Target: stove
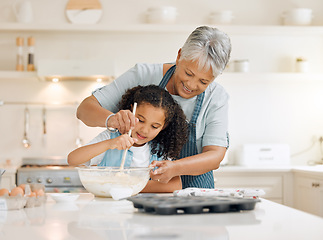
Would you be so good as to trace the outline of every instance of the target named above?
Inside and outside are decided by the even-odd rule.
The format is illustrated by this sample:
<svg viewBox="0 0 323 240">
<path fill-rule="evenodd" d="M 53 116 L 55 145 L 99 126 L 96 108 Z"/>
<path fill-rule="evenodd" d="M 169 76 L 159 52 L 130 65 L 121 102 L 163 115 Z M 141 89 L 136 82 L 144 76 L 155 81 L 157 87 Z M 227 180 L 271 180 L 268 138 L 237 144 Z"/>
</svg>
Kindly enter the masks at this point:
<svg viewBox="0 0 323 240">
<path fill-rule="evenodd" d="M 78 171 L 73 167 L 69 166 L 66 159 L 58 157 L 52 157 L 48 158 L 23 158 L 21 167 L 17 169 L 16 179 L 17 185 L 24 184 L 44 184 L 46 192 L 86 192 L 79 178 Z"/>
</svg>

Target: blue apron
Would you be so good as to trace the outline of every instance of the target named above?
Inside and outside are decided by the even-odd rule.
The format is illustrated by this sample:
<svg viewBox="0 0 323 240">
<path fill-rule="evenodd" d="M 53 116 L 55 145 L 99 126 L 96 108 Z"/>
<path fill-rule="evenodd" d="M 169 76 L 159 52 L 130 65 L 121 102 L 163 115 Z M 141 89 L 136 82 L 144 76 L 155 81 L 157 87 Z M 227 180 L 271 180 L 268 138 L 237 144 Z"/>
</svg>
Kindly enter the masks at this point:
<svg viewBox="0 0 323 240">
<path fill-rule="evenodd" d="M 180 154 L 180 157 L 183 158 L 191 156 L 198 154 L 196 143 L 196 122 L 199 115 L 204 98 L 205 93 L 204 92 L 198 95 L 192 117 L 189 123 L 189 137 L 187 143 L 183 147 Z M 210 171 L 204 174 L 195 176 L 191 175 L 182 175 L 181 178 L 182 184 L 182 188 L 193 188 L 191 187 L 200 188 L 214 188 L 214 182 L 213 171 Z M 176 68 L 176 64 L 168 70 L 162 79 L 159 85 L 160 87 L 165 88 L 169 80 L 173 74 Z"/>
<path fill-rule="evenodd" d="M 124 151 L 128 151 L 126 157 L 124 165 L 124 167 L 130 167 L 133 157 L 133 153 L 130 149 L 121 151 L 117 149 L 108 149 L 105 153 L 103 158 L 99 164 L 97 165 L 100 166 L 119 167 L 120 167 L 122 159 L 123 153 Z M 155 154 L 150 154 L 149 164 L 153 161 L 160 161 L 164 159 L 161 156 L 160 158 Z M 118 131 L 110 133 L 110 139 L 116 138 L 117 137 L 121 135 Z M 149 145 L 150 150 L 151 150 L 151 146 Z"/>
</svg>

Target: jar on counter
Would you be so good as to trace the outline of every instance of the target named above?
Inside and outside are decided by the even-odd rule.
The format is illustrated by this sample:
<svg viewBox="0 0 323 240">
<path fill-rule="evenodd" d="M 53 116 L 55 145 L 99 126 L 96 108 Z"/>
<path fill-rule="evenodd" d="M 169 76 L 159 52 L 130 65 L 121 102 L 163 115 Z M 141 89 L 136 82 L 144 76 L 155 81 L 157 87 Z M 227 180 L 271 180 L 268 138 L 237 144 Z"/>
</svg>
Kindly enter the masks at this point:
<svg viewBox="0 0 323 240">
<path fill-rule="evenodd" d="M 297 59 L 296 57 L 295 70 L 296 72 L 305 73 L 309 71 L 309 65 L 308 61 L 304 58 L 302 57 L 298 57 Z"/>
<path fill-rule="evenodd" d="M 234 71 L 237 72 L 249 72 L 249 60 L 245 59 L 241 60 L 235 60 L 234 63 Z"/>
</svg>

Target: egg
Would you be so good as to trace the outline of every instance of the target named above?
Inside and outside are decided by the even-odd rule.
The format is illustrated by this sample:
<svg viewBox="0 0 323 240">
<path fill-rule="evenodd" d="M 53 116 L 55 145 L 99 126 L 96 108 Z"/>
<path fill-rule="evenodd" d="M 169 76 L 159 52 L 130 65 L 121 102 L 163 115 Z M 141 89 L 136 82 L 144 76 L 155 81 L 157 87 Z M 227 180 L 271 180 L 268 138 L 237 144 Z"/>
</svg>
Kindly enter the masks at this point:
<svg viewBox="0 0 323 240">
<path fill-rule="evenodd" d="M 37 189 L 39 190 L 35 191 L 37 196 L 44 196 L 45 194 L 44 190 L 42 189 Z"/>
<path fill-rule="evenodd" d="M 35 192 L 31 192 L 28 196 L 29 197 L 36 197 L 36 193 Z"/>
<path fill-rule="evenodd" d="M 1 188 L 3 189 L 0 189 L 0 196 L 9 195 L 9 190 L 5 188 Z"/>
<path fill-rule="evenodd" d="M 23 196 L 24 194 L 24 192 L 22 188 L 20 187 L 16 187 L 12 189 L 10 193 L 10 196 L 15 196 L 19 195 Z"/>
<path fill-rule="evenodd" d="M 21 185 L 17 186 L 21 188 L 25 191 L 26 184 L 20 184 Z"/>
</svg>

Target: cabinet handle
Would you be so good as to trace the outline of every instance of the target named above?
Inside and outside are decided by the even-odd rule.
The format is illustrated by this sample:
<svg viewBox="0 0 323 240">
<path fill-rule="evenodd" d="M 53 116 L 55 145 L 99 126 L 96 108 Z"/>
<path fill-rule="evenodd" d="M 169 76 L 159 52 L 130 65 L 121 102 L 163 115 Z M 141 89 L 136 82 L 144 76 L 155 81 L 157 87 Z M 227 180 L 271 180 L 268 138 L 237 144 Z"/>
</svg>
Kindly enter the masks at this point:
<svg viewBox="0 0 323 240">
<path fill-rule="evenodd" d="M 314 188 L 320 187 L 320 183 L 312 183 L 312 187 L 316 187 Z"/>
</svg>

